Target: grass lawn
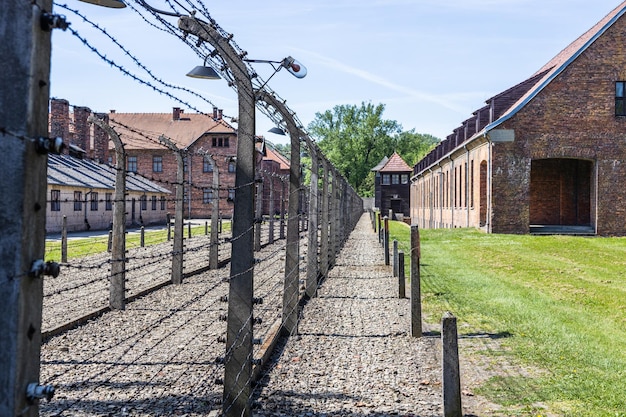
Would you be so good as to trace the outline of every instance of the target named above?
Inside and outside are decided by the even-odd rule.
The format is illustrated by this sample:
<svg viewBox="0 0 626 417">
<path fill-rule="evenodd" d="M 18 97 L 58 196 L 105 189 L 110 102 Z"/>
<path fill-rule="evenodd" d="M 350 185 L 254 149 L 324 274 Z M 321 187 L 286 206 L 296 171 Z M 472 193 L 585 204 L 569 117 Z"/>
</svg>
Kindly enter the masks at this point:
<svg viewBox="0 0 626 417">
<path fill-rule="evenodd" d="M 73 239 L 68 239 L 68 260 L 106 252 L 108 244 L 108 236 L 87 238 Z M 45 254 L 46 261 L 54 261 L 59 262 L 61 258 L 61 241 L 50 241 L 46 240 Z M 145 246 L 157 244 L 167 241 L 167 229 L 154 231 L 150 230 L 146 231 L 144 235 L 144 242 Z M 131 233 L 127 234 L 126 247 L 128 249 L 140 247 L 140 233 Z M 205 235 L 205 225 L 200 226 L 191 226 L 191 237 Z M 223 222 L 223 232 L 230 231 L 230 222 Z M 188 236 L 188 227 L 185 225 L 183 233 L 185 240 Z M 173 227 L 171 233 L 173 239 L 174 231 Z M 208 233 L 210 233 L 210 223 L 208 226 Z"/>
<path fill-rule="evenodd" d="M 499 356 L 506 356 L 507 360 L 541 371 L 532 376 L 511 373 L 492 378 L 481 386 L 479 393 L 504 407 L 503 415 L 562 416 L 626 416 L 626 281 L 626 238 L 603 238 L 485 234 L 473 229 L 444 229 L 440 230 L 420 230 L 422 256 L 421 263 L 422 292 L 424 315 L 435 324 L 447 310 L 457 315 L 460 337 L 479 334 L 504 336 L 498 339 L 500 350 L 486 352 L 497 366 Z M 401 222 L 390 222 L 390 238 L 399 240 L 399 248 L 408 253 L 411 229 Z"/>
</svg>

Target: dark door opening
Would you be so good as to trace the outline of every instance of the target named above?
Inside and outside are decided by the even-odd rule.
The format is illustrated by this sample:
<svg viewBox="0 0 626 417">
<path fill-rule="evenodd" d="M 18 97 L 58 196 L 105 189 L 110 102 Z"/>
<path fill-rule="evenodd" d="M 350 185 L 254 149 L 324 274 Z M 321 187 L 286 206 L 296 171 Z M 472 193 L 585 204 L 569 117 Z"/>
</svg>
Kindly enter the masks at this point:
<svg viewBox="0 0 626 417">
<path fill-rule="evenodd" d="M 531 225 L 584 226 L 591 226 L 591 187 L 592 161 L 573 159 L 544 159 L 542 160 L 532 160 L 531 165 L 530 206 L 530 216 L 529 220 Z"/>
</svg>

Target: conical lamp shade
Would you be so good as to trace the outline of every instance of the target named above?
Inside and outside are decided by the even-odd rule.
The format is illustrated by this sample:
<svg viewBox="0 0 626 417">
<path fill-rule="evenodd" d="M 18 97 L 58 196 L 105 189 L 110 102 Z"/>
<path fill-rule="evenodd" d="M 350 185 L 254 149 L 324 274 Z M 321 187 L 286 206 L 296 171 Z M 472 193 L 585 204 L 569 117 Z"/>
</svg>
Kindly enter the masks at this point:
<svg viewBox="0 0 626 417">
<path fill-rule="evenodd" d="M 79 0 L 83 2 L 110 8 L 125 8 L 126 4 L 121 0 Z"/>
<path fill-rule="evenodd" d="M 275 127 L 273 127 L 267 131 L 270 133 L 276 134 L 279 135 L 285 135 L 285 133 L 281 128 Z"/>
<path fill-rule="evenodd" d="M 213 68 L 209 66 L 197 66 L 185 75 L 194 78 L 209 79 L 216 80 L 221 78 Z"/>
</svg>

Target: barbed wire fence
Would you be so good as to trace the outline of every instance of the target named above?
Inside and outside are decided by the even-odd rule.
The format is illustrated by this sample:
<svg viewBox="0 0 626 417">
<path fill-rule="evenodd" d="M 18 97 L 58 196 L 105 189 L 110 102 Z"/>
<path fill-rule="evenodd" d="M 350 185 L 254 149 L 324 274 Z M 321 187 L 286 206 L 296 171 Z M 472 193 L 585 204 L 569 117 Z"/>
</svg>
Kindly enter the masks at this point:
<svg viewBox="0 0 626 417">
<path fill-rule="evenodd" d="M 179 38 L 200 56 L 210 58 L 233 89 L 253 99 L 252 107 L 239 106 L 240 140 L 255 141 L 241 127 L 243 117 L 254 119 L 254 106 L 282 128 L 290 128 L 292 147 L 299 150 L 301 140 L 313 156 L 311 167 L 301 167 L 298 153 L 292 156 L 291 178 L 281 177 L 280 209 L 276 208 L 275 172 L 256 172 L 253 180 L 240 181 L 232 187 L 212 186 L 212 197 L 218 205 L 231 190 L 235 193 L 235 206 L 259 207 L 251 224 L 239 224 L 237 230 L 222 225 L 217 239 L 207 236 L 216 229 L 211 214 L 211 227 L 175 221 L 172 235 L 169 216 L 162 230 L 148 231 L 146 227 L 128 231 L 111 228 L 111 233 L 101 238 L 67 239 L 67 226 L 77 220 L 90 227 L 109 221 L 108 209 L 121 205 L 132 208 L 123 212 L 122 224 L 146 223 L 164 216 L 172 205 L 177 212 L 185 203 L 200 202 L 198 197 L 160 190 L 134 194 L 130 185 L 124 198 L 108 197 L 105 189 L 78 195 L 50 195 L 45 209 L 65 214 L 58 241 L 46 243 L 46 260 L 60 260 L 60 275 L 43 279 L 42 345 L 39 383 L 57 388 L 57 398 L 39 405 L 41 415 L 177 415 L 202 415 L 221 409 L 224 415 L 236 415 L 250 407 L 250 388 L 279 335 L 297 334 L 297 320 L 306 297 L 314 296 L 314 289 L 333 265 L 338 251 L 363 212 L 362 201 L 309 137 L 298 118 L 243 59 L 247 55 L 211 17 L 202 3 L 186 1 L 189 10 L 176 1 L 190 16 L 181 16 L 180 23 L 200 24 L 213 39 L 205 39 L 189 30 L 179 30 L 139 0 L 134 8 L 148 23 Z M 200 112 L 188 101 L 169 91 L 173 89 L 188 94 L 196 94 L 164 82 L 136 60 L 136 64 L 148 74 L 148 79 L 137 76 L 101 53 L 73 28 L 70 33 L 110 65 L 142 85 Z M 232 327 L 232 283 L 245 276 L 252 291 L 252 309 L 239 318 L 242 327 Z M 230 260 L 245 256 L 254 259 L 250 268 L 229 273 L 223 266 Z M 234 246 L 252 236 L 265 244 L 255 245 L 249 253 L 232 253 Z M 160 181 L 138 173 L 122 172 L 125 183 Z M 207 189 L 206 185 L 178 179 L 172 185 L 179 189 Z M 39 138 L 13 133 L 1 125 L 0 132 L 27 142 L 39 142 Z M 147 141 L 159 143 L 160 132 L 142 132 Z M 117 178 L 124 165 L 108 166 L 110 176 Z M 235 64 L 223 57 L 229 48 L 240 58 Z M 275 239 L 273 227 L 278 213 L 280 225 L 279 239 Z M 112 241 L 123 240 L 122 252 L 114 253 Z M 237 174 L 243 165 L 255 162 L 237 157 Z M 110 301 L 121 292 L 122 306 L 113 306 Z M 315 182 L 305 186 L 303 179 L 306 169 Z M 216 269 L 209 264 L 214 253 L 219 253 Z M 51 163 L 69 163 L 61 156 L 49 159 Z M 295 318 L 295 325 L 285 325 L 285 318 Z M 132 57 L 112 36 L 110 40 Z M 80 16 L 86 18 L 67 7 L 54 4 Z M 115 288 L 114 281 L 121 281 L 124 286 Z M 226 375 L 236 383 L 225 384 Z M 206 18 L 209 23 L 200 21 L 196 15 Z M 133 218 L 135 204 L 139 215 Z M 247 192 L 258 187 L 258 194 Z M 282 232 L 286 220 L 288 232 Z M 252 348 L 243 345 L 252 340 Z M 225 369 L 230 362 L 230 375 Z"/>
</svg>

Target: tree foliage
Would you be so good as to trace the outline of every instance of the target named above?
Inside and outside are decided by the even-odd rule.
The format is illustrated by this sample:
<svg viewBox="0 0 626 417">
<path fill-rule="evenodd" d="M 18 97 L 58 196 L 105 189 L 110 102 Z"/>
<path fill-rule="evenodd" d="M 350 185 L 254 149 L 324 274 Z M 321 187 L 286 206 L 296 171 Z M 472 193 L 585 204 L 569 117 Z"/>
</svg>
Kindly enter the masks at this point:
<svg viewBox="0 0 626 417">
<path fill-rule="evenodd" d="M 316 113 L 315 119 L 309 124 L 308 129 L 310 133 L 317 141 L 320 148 L 329 159 L 360 195 L 365 196 L 373 196 L 373 175 L 368 179 L 371 169 L 377 165 L 385 156 L 390 157 L 395 150 L 411 167 L 424 156 L 439 140 L 433 136 L 415 133 L 414 130 L 402 131 L 402 127 L 397 121 L 383 119 L 383 113 L 385 108 L 383 104 L 374 105 L 370 103 L 361 103 L 361 105 L 339 105 L 322 113 Z"/>
</svg>

